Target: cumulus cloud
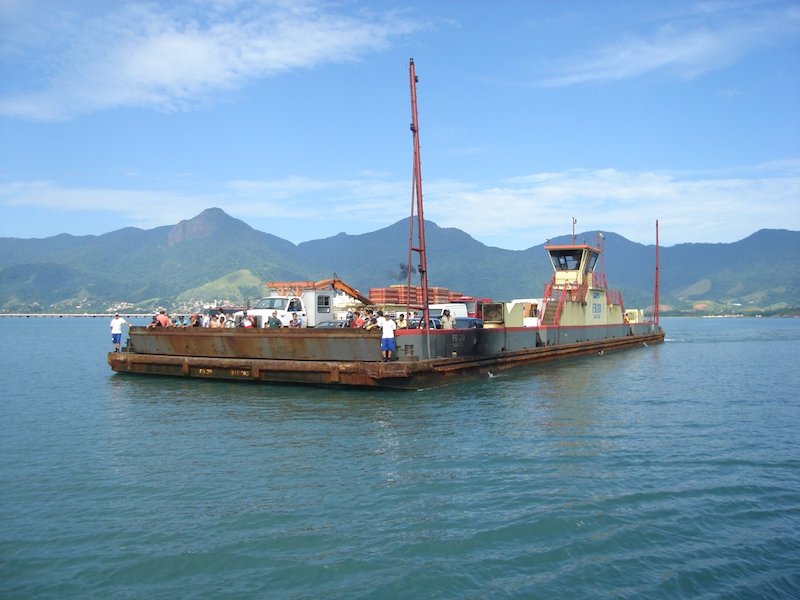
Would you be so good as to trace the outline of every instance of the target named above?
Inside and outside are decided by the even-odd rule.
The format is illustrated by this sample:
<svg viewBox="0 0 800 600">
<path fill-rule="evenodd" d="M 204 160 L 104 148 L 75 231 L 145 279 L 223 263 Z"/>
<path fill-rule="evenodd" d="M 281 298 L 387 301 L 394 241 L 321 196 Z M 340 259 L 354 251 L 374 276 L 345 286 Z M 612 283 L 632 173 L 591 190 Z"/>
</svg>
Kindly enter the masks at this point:
<svg viewBox="0 0 800 600">
<path fill-rule="evenodd" d="M 425 190 L 425 217 L 444 227 L 458 227 L 484 243 L 510 249 L 523 249 L 571 231 L 571 217 L 577 217 L 579 229 L 613 231 L 637 242 L 652 243 L 653 223 L 659 218 L 663 227 L 662 238 L 667 245 L 686 242 L 732 242 L 752 234 L 754 226 L 800 230 L 800 216 L 796 209 L 800 191 L 800 160 L 789 160 L 739 169 L 735 172 L 711 173 L 624 172 L 616 169 L 590 170 L 574 169 L 561 172 L 535 173 L 492 184 L 458 181 L 428 180 Z M 284 225 L 302 220 L 303 238 L 296 242 L 352 231 L 352 223 L 381 229 L 409 215 L 409 182 L 394 181 L 375 175 L 361 178 L 326 180 L 295 177 L 271 181 L 230 181 L 203 195 L 165 190 L 85 189 L 64 187 L 48 181 L 0 185 L 0 203 L 10 206 L 29 206 L 71 211 L 117 211 L 128 224 L 146 228 L 176 223 L 214 205 L 262 230 L 286 238 Z M 306 207 L 325 207 L 317 211 Z"/>
<path fill-rule="evenodd" d="M 0 114 L 38 120 L 67 119 L 83 113 L 118 107 L 144 107 L 167 111 L 181 109 L 208 100 L 213 94 L 242 87 L 250 81 L 290 70 L 308 68 L 325 63 L 357 60 L 361 55 L 386 48 L 392 39 L 419 29 L 420 25 L 398 14 L 369 15 L 336 13 L 332 7 L 308 1 L 266 1 L 256 2 L 181 3 L 157 6 L 143 3 L 112 4 L 112 9 L 94 16 L 63 10 L 14 29 L 4 26 L 5 41 L 0 48 L 0 60 L 31 63 L 25 78 L 5 87 L 16 91 L 0 95 Z M 32 80 L 40 84 L 31 90 Z"/>
</svg>

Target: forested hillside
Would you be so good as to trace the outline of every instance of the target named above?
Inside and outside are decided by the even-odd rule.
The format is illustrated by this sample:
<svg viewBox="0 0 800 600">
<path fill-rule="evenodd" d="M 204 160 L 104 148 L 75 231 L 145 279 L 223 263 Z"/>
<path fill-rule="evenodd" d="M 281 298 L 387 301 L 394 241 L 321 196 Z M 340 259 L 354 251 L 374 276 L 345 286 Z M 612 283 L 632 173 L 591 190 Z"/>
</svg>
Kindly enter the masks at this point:
<svg viewBox="0 0 800 600">
<path fill-rule="evenodd" d="M 0 238 L 0 309 L 4 312 L 103 312 L 117 308 L 148 311 L 156 307 L 224 302 L 244 303 L 263 294 L 265 280 L 317 280 L 335 275 L 362 291 L 405 281 L 408 258 L 408 220 L 403 220 L 381 230 L 359 235 L 342 234 L 297 245 L 268 233 L 260 232 L 214 207 L 175 225 L 146 230 L 127 228 L 97 236 L 73 236 L 65 234 L 43 239 Z M 683 244 L 661 249 L 661 310 L 684 312 L 780 312 L 796 308 L 800 284 L 800 231 L 763 230 L 732 244 Z M 518 252 L 484 245 L 464 232 L 426 222 L 430 284 L 471 295 L 491 297 L 498 300 L 539 296 L 552 271 L 542 244 Z M 649 306 L 653 298 L 655 246 L 635 243 L 613 233 L 604 232 L 605 267 L 610 285 L 622 290 L 628 306 Z M 597 232 L 579 233 L 579 240 L 597 244 Z M 567 236 L 552 240 L 553 244 L 570 240 Z"/>
</svg>

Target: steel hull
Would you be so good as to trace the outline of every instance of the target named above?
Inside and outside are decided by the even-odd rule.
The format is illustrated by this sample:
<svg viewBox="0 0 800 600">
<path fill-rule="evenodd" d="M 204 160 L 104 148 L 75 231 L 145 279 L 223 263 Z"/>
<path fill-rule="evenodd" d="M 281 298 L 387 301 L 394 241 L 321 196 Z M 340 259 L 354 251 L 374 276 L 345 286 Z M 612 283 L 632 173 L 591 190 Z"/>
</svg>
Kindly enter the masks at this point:
<svg viewBox="0 0 800 600">
<path fill-rule="evenodd" d="M 630 326 L 624 325 L 599 328 L 509 328 L 431 331 L 429 336 L 418 330 L 399 331 L 397 337 L 397 361 L 381 362 L 380 336 L 363 330 L 267 330 L 219 330 L 203 329 L 147 330 L 143 328 L 131 328 L 128 346 L 123 352 L 108 354 L 108 363 L 115 372 L 249 381 L 417 389 L 441 385 L 459 377 L 503 370 L 527 364 L 663 342 L 664 332 L 649 325 Z M 581 340 L 564 343 L 556 342 L 564 338 Z"/>
</svg>

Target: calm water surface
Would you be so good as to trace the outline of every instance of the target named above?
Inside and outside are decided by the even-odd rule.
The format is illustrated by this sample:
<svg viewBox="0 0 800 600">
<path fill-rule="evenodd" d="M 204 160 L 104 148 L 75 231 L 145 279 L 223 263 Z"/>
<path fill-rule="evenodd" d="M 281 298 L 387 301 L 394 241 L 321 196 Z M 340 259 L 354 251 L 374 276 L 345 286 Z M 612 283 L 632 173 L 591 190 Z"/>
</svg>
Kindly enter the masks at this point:
<svg viewBox="0 0 800 600">
<path fill-rule="evenodd" d="M 523 369 L 491 379 L 473 379 L 441 389 L 418 392 L 355 391 L 113 375 L 104 360 L 111 343 L 106 319 L 1 319 L 0 327 L 0 597 L 17 598 L 266 598 L 800 598 L 800 319 L 664 319 L 667 341 L 661 345 Z"/>
</svg>

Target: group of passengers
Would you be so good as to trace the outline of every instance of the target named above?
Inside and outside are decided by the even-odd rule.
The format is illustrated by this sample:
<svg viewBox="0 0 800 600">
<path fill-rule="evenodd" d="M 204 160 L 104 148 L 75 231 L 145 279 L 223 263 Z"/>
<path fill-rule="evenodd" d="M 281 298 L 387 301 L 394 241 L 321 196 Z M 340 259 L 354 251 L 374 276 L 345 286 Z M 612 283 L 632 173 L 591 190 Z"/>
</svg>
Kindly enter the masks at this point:
<svg viewBox="0 0 800 600">
<path fill-rule="evenodd" d="M 363 328 L 368 330 L 377 327 L 381 327 L 381 321 L 384 317 L 383 312 L 379 310 L 376 314 L 373 309 L 367 308 L 364 312 L 364 316 L 357 310 L 348 315 L 346 326 L 352 328 Z M 414 328 L 420 325 L 416 321 L 416 315 L 412 312 L 407 320 L 405 313 L 400 313 L 395 320 L 396 329 Z M 455 329 L 455 319 L 451 314 L 449 310 L 445 309 L 439 319 L 439 324 L 442 329 Z"/>
<path fill-rule="evenodd" d="M 373 309 L 367 308 L 363 317 L 359 311 L 355 311 L 350 317 L 348 327 L 353 328 L 360 328 L 371 330 L 376 328 L 381 330 L 381 345 L 382 361 L 387 362 L 391 361 L 396 350 L 395 331 L 399 329 L 407 329 L 410 325 L 405 313 L 400 313 L 395 320 L 378 309 L 377 314 Z M 445 309 L 440 320 L 443 329 L 454 329 L 455 319 L 450 315 L 450 311 Z M 412 320 L 416 316 L 410 315 Z"/>
<path fill-rule="evenodd" d="M 242 317 L 237 326 L 243 328 L 258 328 L 258 323 L 256 318 L 248 314 L 248 311 L 245 310 Z M 278 312 L 274 310 L 263 326 L 267 328 L 278 328 L 283 327 L 283 323 L 278 316 Z M 302 327 L 302 321 L 297 312 L 293 312 L 290 320 L 288 324 L 288 328 L 298 328 Z"/>
<path fill-rule="evenodd" d="M 368 330 L 381 327 L 384 319 L 387 318 L 391 319 L 391 317 L 385 317 L 383 311 L 379 310 L 376 312 L 370 308 L 366 308 L 362 317 L 361 312 L 357 310 L 347 315 L 346 327 L 357 329 L 362 328 Z M 404 313 L 400 313 L 394 321 L 397 329 L 405 329 L 409 327 L 409 324 Z"/>
<path fill-rule="evenodd" d="M 168 315 L 165 309 L 161 309 L 153 318 L 147 328 L 166 327 L 195 327 L 218 328 L 232 327 L 247 328 L 257 328 L 259 324 L 256 318 L 245 310 L 241 318 L 237 321 L 230 315 L 226 314 L 222 308 L 218 308 L 216 312 L 194 313 L 188 318 L 181 316 L 173 318 Z M 263 323 L 263 327 L 272 328 L 279 328 L 285 326 L 274 310 L 270 317 Z M 303 326 L 302 318 L 294 311 L 287 327 L 292 328 L 299 328 Z"/>
<path fill-rule="evenodd" d="M 220 307 L 215 312 L 193 313 L 189 318 L 182 316 L 173 318 L 168 315 L 165 309 L 161 309 L 153 318 L 147 328 L 166 327 L 194 327 L 221 328 L 234 325 L 234 320 Z M 416 326 L 412 321 L 416 318 L 414 312 L 410 313 L 407 320 L 405 313 L 401 313 L 393 319 L 384 315 L 383 311 L 366 308 L 363 312 L 356 310 L 348 314 L 346 327 L 357 329 L 362 328 L 366 330 L 383 329 L 385 320 L 392 320 L 395 329 L 405 329 Z M 236 323 L 236 327 L 247 328 L 258 328 L 258 321 L 245 310 L 241 319 Z M 439 320 L 442 329 L 453 329 L 456 321 L 450 314 L 449 310 L 444 310 Z M 279 328 L 284 326 L 275 310 L 262 326 L 269 328 Z M 292 316 L 288 324 L 288 328 L 299 328 L 303 326 L 302 320 L 296 312 L 292 312 Z"/>
<path fill-rule="evenodd" d="M 170 317 L 167 313 L 165 309 L 161 309 L 153 316 L 148 328 L 169 327 L 202 327 L 219 328 L 224 327 L 227 317 L 222 308 L 219 308 L 213 315 L 211 312 L 199 313 L 193 313 L 188 317 L 184 316 Z"/>
<path fill-rule="evenodd" d="M 356 329 L 361 328 L 366 330 L 381 329 L 381 346 L 382 360 L 385 362 L 391 361 L 393 354 L 396 350 L 395 334 L 395 330 L 408 328 L 408 324 L 404 313 L 401 313 L 396 320 L 384 315 L 383 311 L 379 310 L 376 313 L 373 309 L 367 308 L 364 312 L 364 316 L 357 310 L 348 315 L 347 327 Z"/>
</svg>

